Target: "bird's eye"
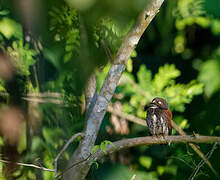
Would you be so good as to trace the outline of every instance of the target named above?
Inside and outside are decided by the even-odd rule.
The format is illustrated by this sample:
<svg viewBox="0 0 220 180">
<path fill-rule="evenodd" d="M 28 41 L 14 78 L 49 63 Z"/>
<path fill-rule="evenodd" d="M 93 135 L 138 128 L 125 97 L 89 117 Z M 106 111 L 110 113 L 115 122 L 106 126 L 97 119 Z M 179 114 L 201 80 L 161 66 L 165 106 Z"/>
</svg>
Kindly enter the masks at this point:
<svg viewBox="0 0 220 180">
<path fill-rule="evenodd" d="M 158 101 L 158 104 L 162 104 L 162 102 L 160 101 Z"/>
</svg>

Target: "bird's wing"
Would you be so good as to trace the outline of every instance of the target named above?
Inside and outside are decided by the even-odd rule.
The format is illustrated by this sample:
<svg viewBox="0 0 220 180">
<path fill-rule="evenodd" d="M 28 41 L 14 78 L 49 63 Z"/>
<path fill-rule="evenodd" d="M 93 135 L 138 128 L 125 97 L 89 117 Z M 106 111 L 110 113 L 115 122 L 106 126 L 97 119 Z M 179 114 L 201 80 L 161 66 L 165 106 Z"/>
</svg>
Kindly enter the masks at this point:
<svg viewBox="0 0 220 180">
<path fill-rule="evenodd" d="M 171 135 L 172 133 L 172 113 L 169 109 L 167 110 L 166 111 L 166 112 L 168 116 L 168 125 L 169 133 L 167 134 Z"/>
</svg>

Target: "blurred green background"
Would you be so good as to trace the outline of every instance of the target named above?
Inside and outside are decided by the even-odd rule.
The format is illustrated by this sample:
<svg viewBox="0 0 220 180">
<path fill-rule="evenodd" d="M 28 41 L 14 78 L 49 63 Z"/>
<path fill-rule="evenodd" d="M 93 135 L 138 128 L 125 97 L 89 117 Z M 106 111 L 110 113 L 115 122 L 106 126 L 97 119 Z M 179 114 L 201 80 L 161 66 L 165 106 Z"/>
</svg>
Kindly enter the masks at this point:
<svg viewBox="0 0 220 180">
<path fill-rule="evenodd" d="M 23 1 L 19 0 L 9 1 L 0 0 L 0 142 L 1 156 L 11 158 L 9 151 L 15 155 L 14 160 L 27 163 L 32 163 L 53 169 L 52 163 L 58 152 L 72 135 L 83 130 L 85 113 L 85 105 L 83 91 L 87 80 L 93 71 L 96 75 L 98 90 L 99 91 L 110 66 L 124 37 L 135 22 L 138 15 L 147 2 L 146 0 L 139 0 L 133 1 L 119 0 L 88 0 L 84 2 L 76 0 L 63 1 L 59 0 Z M 111 102 L 112 106 L 126 113 L 145 119 L 144 106 L 157 96 L 166 98 L 173 113 L 174 121 L 190 135 L 197 133 L 203 135 L 220 136 L 220 116 L 219 112 L 220 102 L 220 0 L 165 0 L 161 9 L 141 38 L 129 61 Z M 135 180 L 179 179 L 189 179 L 196 169 L 201 160 L 188 144 L 173 144 L 169 146 L 141 146 L 121 151 L 106 157 L 104 162 L 93 165 L 86 179 L 91 180 L 130 180 L 135 173 Z M 97 140 L 97 145 L 106 140 L 113 142 L 118 139 L 145 136 L 149 135 L 147 128 L 127 121 L 107 112 L 103 121 Z M 10 172 L 14 179 L 41 179 L 48 180 L 53 179 L 53 173 L 22 166 L 13 168 Z M 59 173 L 64 169 L 79 140 L 65 151 L 58 163 Z M 205 163 L 196 174 L 195 179 L 218 179 Z M 210 162 L 218 173 L 220 169 L 220 149 L 217 148 L 211 157 Z M 6 128 L 4 124 L 8 114 L 21 113 L 23 118 L 16 118 Z M 205 154 L 211 150 L 212 144 L 200 144 L 199 149 Z M 7 168 L 0 162 L 0 179 L 5 179 Z M 173 129 L 173 135 L 178 133 Z M 38 97 L 32 96 L 33 92 Z"/>
</svg>

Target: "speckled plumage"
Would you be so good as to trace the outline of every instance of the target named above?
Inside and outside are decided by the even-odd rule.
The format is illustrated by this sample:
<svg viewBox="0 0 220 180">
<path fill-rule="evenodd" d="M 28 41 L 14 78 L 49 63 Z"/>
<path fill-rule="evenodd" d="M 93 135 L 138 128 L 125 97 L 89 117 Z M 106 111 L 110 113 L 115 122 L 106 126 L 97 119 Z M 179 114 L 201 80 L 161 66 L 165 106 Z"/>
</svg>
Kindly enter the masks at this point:
<svg viewBox="0 0 220 180">
<path fill-rule="evenodd" d="M 147 124 L 151 135 L 161 135 L 166 136 L 171 134 L 172 130 L 171 122 L 172 120 L 172 114 L 170 110 L 168 109 L 168 105 L 166 101 L 164 99 L 160 98 L 154 98 L 150 104 L 147 108 Z"/>
</svg>

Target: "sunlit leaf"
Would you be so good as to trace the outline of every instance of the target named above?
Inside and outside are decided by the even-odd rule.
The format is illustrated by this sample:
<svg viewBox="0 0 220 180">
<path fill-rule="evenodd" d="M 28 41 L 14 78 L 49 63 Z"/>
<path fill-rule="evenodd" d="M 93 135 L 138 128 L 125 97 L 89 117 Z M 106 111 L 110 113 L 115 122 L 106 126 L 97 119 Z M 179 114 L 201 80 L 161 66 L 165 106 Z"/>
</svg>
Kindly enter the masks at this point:
<svg viewBox="0 0 220 180">
<path fill-rule="evenodd" d="M 140 164 L 148 169 L 151 167 L 152 162 L 152 158 L 150 157 L 145 156 L 141 156 L 139 159 Z"/>
<path fill-rule="evenodd" d="M 220 63 L 219 59 L 212 59 L 214 60 L 209 60 L 203 63 L 201 66 L 199 71 L 200 71 L 198 78 L 203 84 L 204 82 L 204 88 L 205 94 L 207 97 L 211 97 L 216 91 L 220 89 Z"/>
<path fill-rule="evenodd" d="M 5 18 L 7 17 L 3 18 L 0 21 L 0 32 L 8 39 L 10 39 L 12 37 L 18 38 L 18 39 L 22 38 L 22 30 L 21 25 L 17 23 L 13 20 L 9 18 Z"/>
</svg>

